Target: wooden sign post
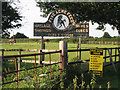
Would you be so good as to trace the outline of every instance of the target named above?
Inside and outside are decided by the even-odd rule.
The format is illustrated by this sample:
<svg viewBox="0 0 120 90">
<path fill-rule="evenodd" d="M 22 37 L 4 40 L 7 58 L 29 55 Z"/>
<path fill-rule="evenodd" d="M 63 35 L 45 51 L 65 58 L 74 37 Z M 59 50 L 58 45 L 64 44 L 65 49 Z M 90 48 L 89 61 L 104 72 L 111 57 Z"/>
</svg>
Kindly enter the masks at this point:
<svg viewBox="0 0 120 90">
<path fill-rule="evenodd" d="M 38 52 L 41 53 L 44 48 L 45 50 L 45 45 L 43 35 L 41 37 L 41 50 Z M 44 61 L 44 55 L 40 55 L 39 58 L 39 65 L 43 63 L 41 62 Z"/>
<path fill-rule="evenodd" d="M 81 49 L 81 38 L 79 38 L 79 50 L 80 48 Z M 80 50 L 79 54 L 79 60 L 81 60 L 81 50 Z"/>
</svg>

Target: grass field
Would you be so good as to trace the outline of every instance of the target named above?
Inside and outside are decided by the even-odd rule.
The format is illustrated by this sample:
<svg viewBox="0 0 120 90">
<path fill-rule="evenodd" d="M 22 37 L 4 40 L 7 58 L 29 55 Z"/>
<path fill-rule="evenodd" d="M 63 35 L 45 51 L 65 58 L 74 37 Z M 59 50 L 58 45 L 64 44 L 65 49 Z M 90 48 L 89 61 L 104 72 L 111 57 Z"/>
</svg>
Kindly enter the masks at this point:
<svg viewBox="0 0 120 90">
<path fill-rule="evenodd" d="M 99 78 L 97 81 L 99 85 L 100 83 L 105 89 L 107 85 L 107 81 L 110 81 L 111 83 L 111 87 L 113 88 L 117 88 L 118 80 L 117 81 L 118 77 L 118 73 L 114 73 L 114 70 L 112 66 L 108 67 L 104 69 L 105 71 L 102 79 Z M 0 49 L 41 49 L 41 44 L 36 43 L 32 43 L 28 42 L 30 43 L 18 43 L 12 44 L 10 45 L 6 43 L 2 43 L 2 47 Z M 83 49 L 90 49 L 98 47 L 99 48 L 107 48 L 118 47 L 118 45 L 103 45 L 87 44 L 82 44 L 81 47 Z M 45 48 L 49 50 L 58 50 L 59 48 L 59 43 L 53 43 L 49 42 L 51 43 L 45 43 Z M 85 69 L 83 70 L 88 69 L 88 62 L 86 65 L 82 64 L 82 65 L 81 69 L 78 65 L 79 68 L 75 69 L 74 71 L 74 68 L 72 73 L 72 71 L 72 69 L 70 73 L 72 76 L 71 81 L 72 81 L 73 78 L 75 74 L 76 74 L 80 75 L 77 73 L 82 71 L 79 71 L 84 68 Z M 77 58 L 77 52 L 70 52 L 72 53 L 68 53 L 68 60 L 69 62 L 73 61 L 77 61 L 76 56 Z M 13 69 L 14 71 L 14 62 L 10 62 L 8 63 L 3 63 L 3 68 L 7 68 L 10 67 L 12 71 Z M 85 51 L 87 52 L 82 52 L 82 60 L 86 60 L 89 59 L 90 54 L 89 51 Z M 77 49 L 77 44 L 69 43 L 68 44 L 68 50 Z M 52 54 L 51 57 L 52 57 L 51 60 L 57 62 L 59 61 L 59 54 Z M 35 65 L 33 64 L 28 64 L 22 63 L 22 69 L 27 68 Z M 5 55 L 15 55 L 17 54 L 18 56 L 18 52 L 5 52 Z M 34 60 L 34 57 L 25 57 L 23 58 L 22 57 L 22 61 L 23 59 L 27 60 Z M 36 53 L 38 52 L 22 52 L 22 54 L 25 54 Z M 48 61 L 49 59 L 49 55 L 45 55 L 45 61 Z M 85 73 L 85 77 L 86 83 L 88 83 L 87 80 L 89 81 L 90 77 L 89 79 Z M 6 85 L 4 86 L 5 88 L 9 86 L 10 87 L 15 85 Z M 20 77 L 23 77 L 28 76 L 24 74 Z M 108 63 L 110 59 L 108 57 L 107 61 Z M 115 52 L 113 49 L 112 53 L 115 54 Z M 30 74 L 28 75 L 34 74 L 29 72 Z M 45 70 L 41 71 L 44 72 L 45 72 Z M 48 67 L 48 69 L 46 68 L 48 71 L 49 69 Z M 21 84 L 23 83 L 25 82 L 21 82 Z M 74 74 L 72 75 L 72 74 L 73 72 Z M 118 61 L 118 56 L 117 59 Z M 117 67 L 119 66 L 118 64 Z M 119 70 L 118 68 L 117 71 Z M 57 65 L 56 67 L 58 67 Z M 109 76 L 110 74 L 110 78 Z M 108 56 L 108 53 L 107 54 Z M 38 57 L 37 58 L 38 60 Z M 113 59 L 114 61 L 114 58 Z M 4 72 L 4 69 L 3 70 Z"/>
<path fill-rule="evenodd" d="M 9 45 L 8 43 L 2 43 L 2 45 L 1 49 L 41 49 L 41 44 L 39 43 L 17 43 Z M 98 47 L 99 48 L 105 48 L 118 47 L 118 45 L 105 45 L 91 44 L 82 44 L 81 47 L 83 49 L 90 49 Z M 59 50 L 59 43 L 45 43 L 45 49 L 52 50 Z M 69 61 L 74 61 L 77 56 L 77 52 L 70 52 L 72 53 L 68 53 L 68 61 L 71 62 Z M 89 51 L 85 51 L 87 52 L 82 52 L 81 58 L 82 60 L 86 60 L 89 59 L 89 54 L 90 56 Z M 68 50 L 78 49 L 77 48 L 77 44 L 69 43 L 68 44 Z M 52 56 L 52 59 L 50 60 L 54 61 L 58 61 L 59 59 L 59 54 L 52 54 L 51 58 Z M 16 55 L 20 53 L 18 52 L 13 51 L 11 52 L 5 52 L 4 55 Z M 34 60 L 33 57 L 25 57 L 21 59 L 29 60 L 27 59 Z M 39 53 L 37 52 L 22 52 L 22 54 Z M 45 61 L 48 61 L 49 60 L 48 55 L 45 55 Z M 115 51 L 113 49 L 112 53 L 113 51 L 113 55 Z"/>
</svg>

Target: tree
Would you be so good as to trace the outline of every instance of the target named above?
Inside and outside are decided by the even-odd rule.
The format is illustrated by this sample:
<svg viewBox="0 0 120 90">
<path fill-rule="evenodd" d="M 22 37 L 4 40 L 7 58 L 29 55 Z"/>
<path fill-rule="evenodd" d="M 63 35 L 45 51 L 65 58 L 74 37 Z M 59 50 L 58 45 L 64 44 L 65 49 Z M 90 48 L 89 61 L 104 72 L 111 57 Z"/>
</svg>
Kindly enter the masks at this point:
<svg viewBox="0 0 120 90">
<path fill-rule="evenodd" d="M 111 37 L 108 32 L 105 32 L 103 36 L 103 38 L 111 38 Z"/>
<path fill-rule="evenodd" d="M 15 36 L 14 34 L 11 38 L 16 38 L 14 39 L 19 38 L 29 38 L 27 36 L 21 33 L 17 32 Z"/>
<path fill-rule="evenodd" d="M 90 2 L 86 3 L 82 2 L 37 2 L 37 6 L 41 8 L 39 9 L 45 14 L 41 15 L 45 17 L 52 11 L 58 9 L 66 9 L 72 13 L 77 23 L 81 22 L 85 22 L 85 21 L 87 22 L 92 21 L 93 25 L 94 23 L 98 23 L 99 25 L 100 26 L 96 29 L 104 30 L 104 25 L 107 24 L 113 25 L 113 27 L 115 27 L 119 30 L 118 32 L 120 33 L 120 17 L 119 19 L 120 11 L 120 2 Z"/>
<path fill-rule="evenodd" d="M 21 20 L 22 22 L 22 15 L 21 17 L 19 11 L 18 13 L 18 8 L 16 7 L 14 8 L 12 7 L 10 2 L 2 2 L 2 35 L 8 35 L 9 37 L 10 33 L 8 30 L 9 29 L 16 28 L 20 28 L 18 27 L 22 26 L 20 22 Z"/>
<path fill-rule="evenodd" d="M 6 33 L 2 35 L 2 38 L 4 38 L 8 39 L 10 36 L 10 35 Z"/>
</svg>

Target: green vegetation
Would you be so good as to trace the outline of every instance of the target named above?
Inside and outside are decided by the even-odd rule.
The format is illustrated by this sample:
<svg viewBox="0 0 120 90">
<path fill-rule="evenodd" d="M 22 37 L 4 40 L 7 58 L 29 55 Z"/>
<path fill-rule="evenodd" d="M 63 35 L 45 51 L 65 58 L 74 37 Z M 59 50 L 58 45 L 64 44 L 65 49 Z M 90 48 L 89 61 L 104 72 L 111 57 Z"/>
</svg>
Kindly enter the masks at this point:
<svg viewBox="0 0 120 90">
<path fill-rule="evenodd" d="M 39 87 L 43 88 L 43 87 L 45 88 L 47 84 L 47 88 L 50 88 L 50 84 L 51 86 L 54 81 L 55 78 L 54 77 L 58 75 L 58 79 L 60 78 L 59 73 L 60 75 L 59 71 L 51 73 L 51 78 L 52 76 L 53 81 L 51 80 L 50 79 L 50 74 L 45 74 L 50 71 L 50 68 L 50 67 L 48 67 L 43 66 L 42 68 L 38 68 L 37 71 L 37 83 L 39 84 L 36 84 L 36 82 L 35 69 L 22 71 L 23 72 L 19 72 L 19 79 L 26 79 L 21 81 L 20 81 L 17 87 L 16 83 L 9 84 L 3 85 L 3 88 L 41 88 Z M 15 68 L 12 66 L 16 63 L 12 62 L 8 63 L 4 62 L 3 63 L 3 72 L 9 72 L 14 70 Z M 14 74 L 7 74 L 9 75 L 5 75 L 3 79 L 3 81 L 4 83 L 16 80 L 16 75 Z M 21 63 L 21 70 L 23 69 L 27 69 L 35 66 L 33 65 L 35 64 L 25 63 Z M 55 66 L 51 66 L 52 71 L 53 70 L 58 70 L 59 66 L 57 65 L 53 65 Z"/>
<path fill-rule="evenodd" d="M 43 12 L 43 17 L 47 17 L 49 13 L 55 10 L 60 9 L 64 9 L 70 11 L 74 16 L 74 18 L 76 22 L 76 24 L 82 22 L 87 22 L 91 21 L 93 23 L 91 24 L 98 23 L 99 25 L 100 26 L 96 29 L 101 30 L 101 29 L 105 30 L 104 26 L 105 24 L 109 24 L 115 27 L 116 27 L 120 34 L 120 22 L 119 15 L 120 11 L 118 10 L 120 10 L 120 6 L 119 2 L 97 2 L 99 3 L 91 2 L 87 2 L 89 3 L 83 2 L 49 2 L 49 0 L 46 0 L 46 2 L 39 2 L 35 1 L 37 2 L 37 6 L 40 7 L 41 12 Z M 43 0 L 39 0 L 41 1 Z"/>
<path fill-rule="evenodd" d="M 3 84 L 3 88 L 52 88 L 53 85 L 54 87 L 55 88 L 69 88 L 67 89 L 74 88 L 85 88 L 89 86 L 89 88 L 93 88 L 91 87 L 97 88 L 101 85 L 102 88 L 106 88 L 108 87 L 107 83 L 110 82 L 110 88 L 118 88 L 119 83 L 120 79 L 118 77 L 119 73 L 120 63 L 116 64 L 117 71 L 116 74 L 112 66 L 113 65 L 104 68 L 103 75 L 102 77 L 98 76 L 92 76 L 92 75 L 88 73 L 84 73 L 88 68 L 88 63 L 83 63 L 81 64 L 76 64 L 68 66 L 67 70 L 68 71 L 61 74 L 60 73 L 59 71 L 57 72 L 52 73 L 52 79 L 50 79 L 50 74 L 46 74 L 44 73 L 48 72 L 50 67 L 45 67 L 37 69 L 37 85 L 36 82 L 35 72 L 34 68 L 33 70 L 25 71 L 20 72 L 19 80 L 20 79 L 25 78 L 25 80 L 19 82 L 18 87 L 15 83 L 4 85 Z M 7 76 L 5 76 L 4 81 L 5 82 L 11 81 L 16 79 L 15 76 L 16 78 L 15 74 L 10 74 Z M 31 65 L 26 63 L 26 66 L 23 62 L 22 66 L 24 66 L 21 68 L 29 67 L 33 66 Z M 53 66 L 52 65 L 52 70 L 55 70 L 59 68 L 59 66 L 57 65 Z M 61 77 L 62 79 L 61 83 L 58 84 L 54 84 L 57 83 L 60 79 L 61 81 Z M 68 79 L 64 80 L 66 76 L 67 78 Z M 9 67 L 11 67 L 12 63 L 11 66 L 9 63 Z M 7 65 L 6 69 L 8 67 Z M 10 70 L 12 71 L 11 68 Z M 85 74 L 82 74 L 83 73 Z"/>
<path fill-rule="evenodd" d="M 95 37 L 97 38 L 89 37 L 91 38 L 82 38 L 82 43 L 84 44 L 85 43 L 86 45 L 87 41 L 105 41 L 114 42 L 118 42 L 120 39 L 120 37 L 104 38 L 102 37 L 103 38 L 99 38 Z M 64 38 L 60 39 L 48 39 L 51 41 L 49 42 L 60 43 L 58 42 L 63 40 L 64 41 L 68 41 L 68 43 L 76 43 L 77 44 L 79 40 L 79 38 Z M 23 38 L 21 39 L 16 39 L 16 42 L 19 43 L 37 43 L 39 42 L 37 41 L 41 39 L 30 39 Z M 8 43 L 9 39 L 2 39 L 2 43 L 5 44 L 3 43 Z"/>
<path fill-rule="evenodd" d="M 119 88 L 119 84 L 120 80 L 119 77 L 119 73 L 120 63 L 118 63 L 114 66 L 116 66 L 117 72 L 115 72 L 112 65 L 104 68 L 103 75 L 102 77 L 94 75 L 88 73 L 84 73 L 84 77 L 81 73 L 86 70 L 88 68 L 87 66 L 86 68 L 87 64 L 83 64 L 79 65 L 78 64 L 74 67 L 78 66 L 77 67 L 78 70 L 76 71 L 76 69 L 76 68 L 71 67 L 70 70 L 72 70 L 71 72 L 71 76 L 74 76 L 72 77 L 68 78 L 70 79 L 71 78 L 71 79 L 70 81 L 69 79 L 69 83 L 71 81 L 71 85 L 72 86 L 68 88 L 74 87 L 74 89 L 76 85 L 77 87 L 75 88 L 87 88 L 88 85 L 91 89 L 92 87 L 95 88 L 99 88 L 100 84 L 102 88 L 108 88 L 108 84 L 106 83 L 110 82 L 110 88 L 118 89 Z M 75 71 L 77 72 L 72 73 L 73 70 L 74 71 Z M 77 80 L 76 82 L 75 84 L 75 80 Z M 73 78 L 74 81 L 72 81 Z M 83 70 L 84 68 L 85 70 Z"/>
<path fill-rule="evenodd" d="M 28 39 L 24 39 L 22 40 L 27 42 L 25 43 L 26 42 L 22 43 L 9 44 L 7 43 L 2 43 L 2 48 L 5 49 L 41 49 L 41 43 L 38 43 L 36 38 L 33 42 L 31 38 L 30 40 Z M 97 48 L 103 48 L 103 47 L 105 48 L 118 47 L 118 45 L 107 45 L 91 44 L 82 44 L 81 47 L 83 49 L 87 49 L 99 47 Z M 48 42 L 50 43 L 45 42 L 45 49 L 52 50 L 58 50 L 59 48 L 59 43 L 57 42 Z M 77 56 L 77 52 L 72 52 L 68 53 L 68 60 L 69 62 L 74 61 L 75 61 Z M 57 62 L 59 61 L 59 53 L 55 53 L 57 54 L 51 54 L 51 60 Z M 73 49 L 77 49 L 77 43 L 73 44 L 75 43 L 69 43 L 69 38 L 68 40 L 68 49 L 71 50 Z M 82 56 L 81 54 L 82 58 L 80 59 L 85 60 L 89 59 L 89 51 L 82 52 Z M 15 55 L 20 53 L 17 51 L 11 51 L 7 52 L 5 51 L 4 55 Z M 31 56 L 29 57 L 22 57 L 22 60 L 34 60 L 34 59 L 33 55 L 31 58 Z M 26 52 L 22 51 L 21 54 L 26 54 L 39 53 L 37 52 Z M 49 61 L 49 55 L 45 55 L 45 61 Z M 21 43 L 21 39 L 19 39 L 16 41 L 19 42 L 18 40 L 20 40 Z M 113 54 L 115 53 L 114 49 L 113 52 L 112 50 Z M 38 61 L 38 57 L 37 55 L 37 59 Z M 108 58 L 107 60 L 109 60 Z M 108 56 L 108 53 L 107 54 Z"/>
<path fill-rule="evenodd" d="M 59 70 L 58 72 L 56 72 L 52 73 L 52 79 L 50 79 L 50 74 L 46 74 L 44 73 L 49 72 L 50 68 L 51 67 L 45 67 L 37 69 L 37 85 L 36 82 L 35 72 L 34 68 L 33 70 L 26 71 L 28 70 L 24 71 L 23 71 L 18 74 L 20 74 L 19 79 L 21 79 L 25 78 L 25 80 L 19 82 L 18 87 L 15 83 L 4 85 L 3 84 L 3 88 L 35 88 L 51 88 L 53 85 L 56 88 L 63 88 L 61 87 L 68 88 L 86 88 L 89 84 L 89 86 L 91 89 L 93 85 L 94 88 L 98 88 L 101 85 L 102 88 L 106 88 L 108 87 L 107 83 L 110 82 L 110 88 L 118 88 L 118 87 L 120 80 L 118 77 L 119 73 L 120 63 L 116 64 L 117 72 L 115 72 L 112 65 L 104 68 L 103 75 L 102 77 L 96 76 L 92 76 L 91 74 L 87 73 L 85 73 L 83 72 L 87 70 L 88 70 L 88 63 L 81 63 L 83 64 L 79 64 L 69 65 L 67 69 L 67 72 L 60 74 Z M 6 82 L 11 81 L 16 79 L 15 76 L 16 78 L 15 74 L 10 74 L 6 76 L 5 75 L 4 82 Z M 35 65 L 33 64 L 22 63 L 22 68 L 20 69 L 26 68 L 28 68 Z M 14 64 L 15 63 L 8 64 L 6 64 L 6 70 L 8 66 L 9 67 L 8 71 L 11 70 L 11 72 Z M 53 66 L 52 65 L 52 70 L 56 70 L 60 67 L 57 65 Z M 63 81 L 59 84 L 54 85 L 56 84 L 54 83 L 58 82 L 60 80 L 61 80 L 62 77 Z M 67 78 L 68 79 L 64 80 L 66 76 Z M 82 76 L 82 73 L 84 73 L 84 74 Z"/>
<path fill-rule="evenodd" d="M 104 32 L 103 38 L 111 38 L 111 37 L 108 32 Z"/>
<path fill-rule="evenodd" d="M 14 39 L 21 38 L 29 38 L 27 36 L 22 33 L 17 32 L 15 36 L 14 34 L 11 38 L 16 38 Z"/>
<path fill-rule="evenodd" d="M 12 0 L 8 2 L 2 2 L 2 38 L 9 38 L 10 37 L 10 33 L 8 29 L 14 28 L 18 28 L 22 26 L 20 22 L 21 20 L 22 22 L 22 16 L 21 16 L 17 5 L 16 5 L 14 0 Z M 14 7 L 12 7 L 12 4 L 14 4 Z"/>
<path fill-rule="evenodd" d="M 45 75 L 47 76 L 39 77 L 39 75 L 44 74 L 50 70 L 50 67 L 46 67 L 40 68 L 37 69 L 37 75 L 38 84 L 36 84 L 36 81 L 35 70 L 23 71 L 19 73 L 19 79 L 28 78 L 30 78 L 30 80 L 25 79 L 25 80 L 19 82 L 18 86 L 17 87 L 16 83 L 11 84 L 3 85 L 3 88 L 11 87 L 16 88 L 51 88 L 54 84 L 56 88 L 62 88 L 60 87 L 69 88 L 76 88 L 87 87 L 88 85 L 91 87 L 92 87 L 90 84 L 92 79 L 92 75 L 88 74 L 90 73 L 85 73 L 83 72 L 87 70 L 88 70 L 88 64 L 90 63 L 84 63 L 80 64 L 69 65 L 67 70 L 68 71 L 61 74 L 58 72 L 60 71 L 52 73 L 52 80 L 50 80 L 50 74 Z M 96 81 L 95 86 L 95 88 L 98 88 L 100 84 L 102 88 L 107 88 L 107 82 L 110 82 L 111 88 L 117 88 L 118 86 L 118 81 L 117 77 L 118 71 L 117 73 L 114 73 L 114 69 L 113 69 L 112 65 L 105 68 L 104 67 L 103 77 L 101 78 L 97 76 L 95 76 Z M 41 47 L 41 43 L 37 43 L 37 39 L 35 42 L 35 40 L 31 42 L 27 39 L 23 39 L 23 41 L 26 40 L 26 42 L 22 43 L 9 44 L 7 43 L 2 43 L 2 48 L 5 49 L 40 49 Z M 108 45 L 90 44 L 83 44 L 81 45 L 82 49 L 93 48 L 100 47 L 98 48 L 108 47 L 118 47 L 118 45 Z M 16 64 L 13 62 L 3 62 L 3 72 L 16 70 L 14 66 Z M 45 48 L 51 50 L 55 50 L 59 49 L 59 45 L 58 41 L 56 42 L 52 41 L 54 42 L 48 42 L 50 43 L 45 42 L 46 45 Z M 77 61 L 77 52 L 70 52 L 72 53 L 68 53 L 68 60 L 69 62 L 73 61 Z M 16 80 L 16 75 L 14 74 L 10 74 L 8 75 L 3 77 L 3 81 L 6 82 L 14 80 Z M 26 63 L 21 62 L 21 69 L 25 69 L 32 67 L 34 67 L 34 64 Z M 89 58 L 89 51 L 84 51 L 86 52 L 82 52 L 82 60 L 90 59 Z M 57 62 L 59 61 L 59 54 L 51 54 L 51 60 Z M 68 49 L 77 49 L 77 43 L 72 43 L 68 42 Z M 14 55 L 18 54 L 18 51 L 14 52 L 10 51 L 12 52 L 5 52 L 5 55 Z M 25 57 L 21 59 L 24 60 L 34 60 L 34 57 Z M 51 70 L 55 70 L 59 68 L 59 65 L 53 65 Z M 49 55 L 45 55 L 45 61 L 49 61 Z M 23 50 L 22 54 L 36 53 L 38 52 L 24 52 Z M 62 77 L 62 82 L 58 84 L 55 85 L 56 82 L 60 80 L 61 80 Z M 81 77 L 81 73 L 84 73 L 84 76 L 84 78 Z M 117 71 L 119 70 L 118 67 L 120 65 L 116 65 L 117 69 Z M 64 78 L 67 77 L 67 80 L 64 81 Z M 115 54 L 115 52 L 113 49 L 113 54 Z M 109 62 L 109 58 L 108 57 L 107 62 Z M 38 61 L 38 56 L 37 59 Z M 118 56 L 117 59 L 118 61 Z M 18 40 L 20 40 L 19 38 Z M 77 84 L 76 82 L 77 80 Z M 28 40 L 28 43 L 27 41 Z M 107 54 L 108 56 L 108 53 Z M 37 65 L 38 67 L 38 64 Z M 76 87 L 77 86 L 79 87 Z"/>
</svg>

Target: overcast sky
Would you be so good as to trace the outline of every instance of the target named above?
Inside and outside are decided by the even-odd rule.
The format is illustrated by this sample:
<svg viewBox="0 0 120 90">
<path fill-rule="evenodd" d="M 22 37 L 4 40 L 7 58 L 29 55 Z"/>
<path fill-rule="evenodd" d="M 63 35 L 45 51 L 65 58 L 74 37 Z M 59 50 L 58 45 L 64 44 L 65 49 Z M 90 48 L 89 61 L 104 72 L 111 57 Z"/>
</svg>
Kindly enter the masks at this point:
<svg viewBox="0 0 120 90">
<path fill-rule="evenodd" d="M 19 7 L 20 7 L 20 11 L 22 16 L 23 16 L 23 20 L 22 22 L 23 26 L 21 28 L 17 29 L 13 29 L 15 35 L 17 32 L 23 33 L 27 36 L 31 38 L 35 38 L 33 35 L 33 26 L 34 22 L 46 22 L 47 20 L 47 18 L 40 17 L 40 14 L 42 14 L 42 12 L 40 12 L 40 8 L 38 7 L 36 7 L 36 3 L 35 0 L 18 0 L 21 2 L 16 5 Z M 96 30 L 96 26 L 97 28 L 98 24 L 91 25 L 93 24 L 89 23 L 89 36 L 98 37 L 102 37 L 105 31 L 106 32 L 107 32 L 112 36 L 118 36 L 118 32 L 115 28 L 115 30 L 112 30 L 110 25 L 106 25 L 107 28 L 106 29 L 103 33 L 103 31 L 99 30 Z M 13 33 L 13 31 L 11 34 L 12 37 Z"/>
</svg>

